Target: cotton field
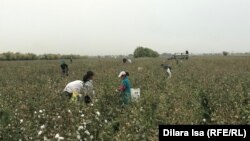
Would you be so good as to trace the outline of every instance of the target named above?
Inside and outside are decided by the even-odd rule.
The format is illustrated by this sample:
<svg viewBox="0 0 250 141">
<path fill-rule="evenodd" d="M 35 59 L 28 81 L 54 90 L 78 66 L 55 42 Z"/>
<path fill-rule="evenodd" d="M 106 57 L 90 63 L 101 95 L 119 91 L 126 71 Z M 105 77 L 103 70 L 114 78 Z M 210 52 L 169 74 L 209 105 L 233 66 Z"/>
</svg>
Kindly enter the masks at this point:
<svg viewBox="0 0 250 141">
<path fill-rule="evenodd" d="M 0 61 L 0 68 L 0 140 L 17 140 L 21 141 L 32 140 L 57 141 L 70 140 L 74 141 L 109 140 L 158 140 L 158 125 L 163 124 L 250 124 L 250 57 L 193 57 L 178 64 L 174 61 L 167 60 L 173 69 L 172 76 L 169 80 L 165 72 L 161 67 L 162 62 L 166 62 L 164 58 L 152 59 L 145 58 L 133 61 L 133 63 L 124 65 L 119 59 L 80 59 L 69 65 L 69 76 L 62 76 L 58 60 L 52 61 Z M 96 75 L 94 81 L 94 86 L 96 94 L 96 98 L 94 102 L 88 105 L 80 102 L 71 102 L 62 95 L 62 91 L 67 83 L 74 80 L 81 80 L 84 73 L 89 70 L 95 71 Z M 133 88 L 140 88 L 140 96 L 138 100 L 134 101 L 124 108 L 121 104 L 120 98 L 115 89 L 120 85 L 120 80 L 117 76 L 121 70 L 125 70 L 130 73 L 129 77 Z"/>
</svg>

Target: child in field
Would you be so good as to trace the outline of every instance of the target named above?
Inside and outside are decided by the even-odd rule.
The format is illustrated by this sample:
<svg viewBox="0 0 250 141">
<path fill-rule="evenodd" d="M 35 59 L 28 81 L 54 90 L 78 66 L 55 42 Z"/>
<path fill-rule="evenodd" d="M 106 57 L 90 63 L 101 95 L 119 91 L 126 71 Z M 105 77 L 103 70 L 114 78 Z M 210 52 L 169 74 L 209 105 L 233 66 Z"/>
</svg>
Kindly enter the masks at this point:
<svg viewBox="0 0 250 141">
<path fill-rule="evenodd" d="M 172 70 L 171 66 L 166 64 L 161 64 L 161 65 L 168 75 L 168 78 L 171 78 L 172 76 L 171 70 Z"/>
<path fill-rule="evenodd" d="M 131 100 L 131 86 L 130 82 L 128 78 L 129 74 L 128 72 L 123 71 L 121 72 L 120 73 L 118 77 L 122 79 L 121 85 L 119 87 L 118 91 L 122 92 L 121 93 L 122 101 L 124 105 L 128 105 L 128 104 Z"/>
<path fill-rule="evenodd" d="M 68 65 L 63 61 L 61 65 L 62 73 L 64 75 L 68 76 L 68 72 L 69 68 L 68 70 Z"/>
<path fill-rule="evenodd" d="M 123 58 L 123 63 L 126 63 L 127 61 L 127 59 L 125 58 Z"/>
<path fill-rule="evenodd" d="M 70 99 L 71 99 L 74 93 L 78 94 L 77 98 L 79 99 L 77 100 L 84 100 L 86 104 L 90 103 L 94 97 L 95 95 L 95 93 L 93 85 L 93 81 L 94 73 L 91 71 L 89 71 L 84 75 L 83 80 L 76 80 L 67 84 L 64 90 L 65 95 Z"/>
<path fill-rule="evenodd" d="M 124 64 L 128 62 L 128 63 L 132 63 L 132 60 L 131 59 L 123 58 L 123 62 Z"/>
</svg>

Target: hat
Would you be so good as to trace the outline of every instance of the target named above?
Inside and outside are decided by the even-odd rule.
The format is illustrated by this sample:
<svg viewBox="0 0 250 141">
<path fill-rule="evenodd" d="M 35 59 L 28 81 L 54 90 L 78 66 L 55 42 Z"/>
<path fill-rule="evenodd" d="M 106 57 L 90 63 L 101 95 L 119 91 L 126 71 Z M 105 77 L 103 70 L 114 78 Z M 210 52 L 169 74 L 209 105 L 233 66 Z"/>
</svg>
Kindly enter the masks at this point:
<svg viewBox="0 0 250 141">
<path fill-rule="evenodd" d="M 117 76 L 120 78 L 125 75 L 126 75 L 126 72 L 125 71 L 121 71 L 119 75 Z"/>
</svg>

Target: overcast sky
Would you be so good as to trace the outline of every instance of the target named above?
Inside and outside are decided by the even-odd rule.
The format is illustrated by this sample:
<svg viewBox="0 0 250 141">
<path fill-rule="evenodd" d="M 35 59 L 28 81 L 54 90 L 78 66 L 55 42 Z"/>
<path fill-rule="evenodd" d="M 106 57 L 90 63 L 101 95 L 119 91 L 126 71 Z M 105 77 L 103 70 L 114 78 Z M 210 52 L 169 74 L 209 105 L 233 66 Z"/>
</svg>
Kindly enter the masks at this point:
<svg viewBox="0 0 250 141">
<path fill-rule="evenodd" d="M 0 52 L 12 51 L 15 52 L 30 52 L 40 54 L 47 53 L 76 54 L 87 55 L 128 54 L 132 53 L 137 46 L 143 46 L 151 48 L 161 53 L 166 52 L 174 53 L 188 50 L 193 53 L 208 53 L 221 52 L 225 50 L 231 52 L 250 52 L 250 0 L 0 0 Z"/>
</svg>

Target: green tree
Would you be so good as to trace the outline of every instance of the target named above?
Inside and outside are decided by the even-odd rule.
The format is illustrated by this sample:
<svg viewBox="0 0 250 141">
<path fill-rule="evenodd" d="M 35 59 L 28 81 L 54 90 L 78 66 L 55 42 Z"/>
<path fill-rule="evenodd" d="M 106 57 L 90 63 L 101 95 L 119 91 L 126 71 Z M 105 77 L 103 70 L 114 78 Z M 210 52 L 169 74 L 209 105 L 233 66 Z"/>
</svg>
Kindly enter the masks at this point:
<svg viewBox="0 0 250 141">
<path fill-rule="evenodd" d="M 224 51 L 222 52 L 224 56 L 228 56 L 230 54 L 226 51 Z"/>
<path fill-rule="evenodd" d="M 158 52 L 155 51 L 149 48 L 139 47 L 137 47 L 134 52 L 134 56 L 135 58 L 144 57 L 158 57 L 159 56 Z"/>
</svg>

